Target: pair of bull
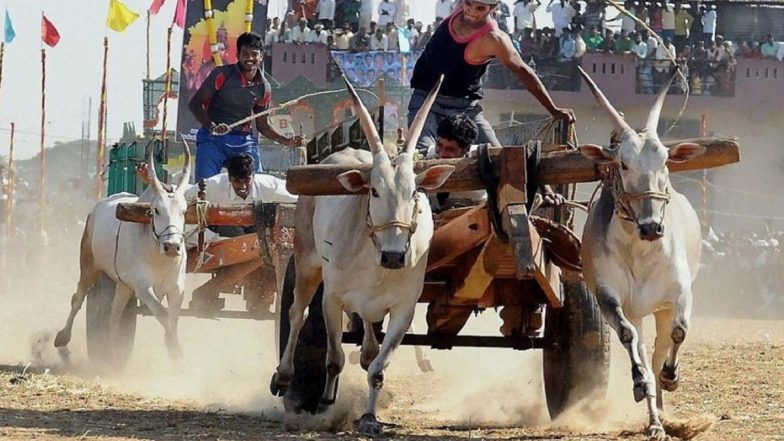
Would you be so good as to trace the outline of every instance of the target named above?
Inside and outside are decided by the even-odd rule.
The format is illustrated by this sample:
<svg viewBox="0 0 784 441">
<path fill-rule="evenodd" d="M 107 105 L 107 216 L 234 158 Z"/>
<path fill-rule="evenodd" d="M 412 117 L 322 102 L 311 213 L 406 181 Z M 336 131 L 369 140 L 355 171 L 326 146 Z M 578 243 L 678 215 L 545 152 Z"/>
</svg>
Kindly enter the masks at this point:
<svg viewBox="0 0 784 441">
<path fill-rule="evenodd" d="M 293 356 L 306 309 L 320 283 L 324 284 L 323 308 L 328 337 L 326 384 L 321 401 L 334 402 L 344 361 L 341 343 L 343 310 L 359 313 L 366 327 L 360 362 L 368 372 L 369 398 L 359 424 L 359 432 L 374 436 L 383 430 L 375 415 L 378 394 L 384 383 L 384 371 L 410 325 L 423 284 L 428 251 L 434 228 L 428 199 L 419 190 L 436 190 L 454 170 L 451 166 L 435 166 L 417 175 L 413 171 L 414 146 L 439 87 L 434 88 L 412 125 L 406 149 L 393 159 L 386 153 L 371 118 L 349 83 L 348 87 L 370 147 L 370 152 L 349 150 L 330 156 L 328 163 L 373 165 L 369 176 L 355 169 L 337 177 L 350 192 L 368 191 L 354 196 L 301 197 L 297 208 L 295 252 L 296 269 L 295 301 L 290 310 L 291 330 L 283 356 L 273 378 L 273 388 L 285 389 L 294 373 Z M 666 161 L 684 161 L 704 153 L 704 148 L 695 144 L 680 144 L 667 150 L 655 132 L 668 86 L 659 94 L 643 131 L 637 133 L 620 116 L 589 77 L 580 71 L 623 142 L 614 151 L 594 145 L 581 146 L 582 154 L 596 162 L 609 165 L 610 175 L 599 199 L 590 212 L 583 237 L 583 262 L 586 283 L 595 295 L 606 319 L 616 332 L 631 358 L 635 401 L 646 399 L 650 417 L 648 431 L 652 440 L 666 437 L 657 410 L 662 408 L 661 389 L 674 390 L 678 383 L 678 349 L 686 335 L 691 314 L 692 286 L 700 259 L 699 221 L 691 205 L 670 186 Z M 110 320 L 110 339 L 116 330 L 120 314 L 132 292 L 151 309 L 166 331 L 166 342 L 172 356 L 179 355 L 176 331 L 183 289 L 185 263 L 182 236 L 186 203 L 182 192 L 189 176 L 189 156 L 177 191 L 167 194 L 151 171 L 152 186 L 138 200 L 151 202 L 151 224 L 143 225 L 120 223 L 114 216 L 115 204 L 129 199 L 117 195 L 98 204 L 89 218 L 82 241 L 80 281 L 65 328 L 57 335 L 56 346 L 67 345 L 74 317 L 101 271 L 118 282 Z M 651 375 L 642 336 L 642 318 L 653 313 L 656 319 L 657 333 Z M 377 342 L 371 323 L 381 321 L 390 314 L 389 328 L 381 348 Z M 159 303 L 165 293 L 168 297 L 169 312 Z"/>
</svg>

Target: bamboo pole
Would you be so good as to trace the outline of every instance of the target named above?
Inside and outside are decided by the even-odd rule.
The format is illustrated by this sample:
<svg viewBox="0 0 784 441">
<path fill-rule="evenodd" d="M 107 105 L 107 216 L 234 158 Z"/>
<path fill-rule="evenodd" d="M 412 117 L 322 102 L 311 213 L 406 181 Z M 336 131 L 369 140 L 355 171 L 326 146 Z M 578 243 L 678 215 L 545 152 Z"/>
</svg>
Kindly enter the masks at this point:
<svg viewBox="0 0 784 441">
<path fill-rule="evenodd" d="M 39 191 L 39 230 L 42 234 L 45 230 L 45 217 L 46 195 L 45 189 L 46 179 L 46 166 L 45 143 L 45 127 L 46 123 L 45 112 L 45 97 L 46 69 L 46 56 L 45 49 L 41 48 L 41 55 L 42 76 L 41 83 L 41 115 L 40 138 L 40 168 Z"/>
<path fill-rule="evenodd" d="M 100 201 L 103 197 L 103 171 L 105 156 L 105 139 L 104 135 L 105 127 L 106 105 L 107 71 L 108 45 L 108 36 L 105 36 L 103 42 L 104 47 L 102 73 L 102 79 L 99 103 L 97 151 L 96 158 L 96 199 Z"/>
<path fill-rule="evenodd" d="M 253 17 L 254 9 L 254 0 L 246 0 L 245 14 L 244 25 L 244 32 L 251 32 L 252 28 Z"/>
<path fill-rule="evenodd" d="M 4 54 L 5 44 L 4 42 L 0 42 L 0 88 L 1 90 L 3 71 L 3 66 Z"/>
<path fill-rule="evenodd" d="M 166 77 L 163 100 L 163 115 L 162 120 L 161 141 L 165 147 L 167 144 L 167 130 L 168 108 L 168 99 L 171 89 L 171 50 L 172 42 L 173 24 L 168 28 L 167 35 L 167 47 L 166 70 Z"/>
<path fill-rule="evenodd" d="M 222 61 L 218 49 L 217 38 L 214 20 L 214 11 L 211 0 L 204 0 L 204 17 L 207 23 L 208 37 L 211 52 L 215 66 L 222 66 Z"/>
<path fill-rule="evenodd" d="M 7 202 L 6 219 L 6 225 L 8 230 L 9 238 L 13 232 L 13 216 L 14 202 L 13 198 L 14 192 L 14 187 L 15 173 L 13 167 L 14 144 L 15 122 L 10 123 L 11 128 L 10 135 L 10 147 L 8 163 L 8 177 L 9 183 L 7 189 L 7 194 L 8 198 Z"/>
<path fill-rule="evenodd" d="M 150 12 L 151 11 L 147 10 L 146 17 L 146 79 L 149 80 L 150 78 L 150 33 L 151 17 Z"/>
</svg>

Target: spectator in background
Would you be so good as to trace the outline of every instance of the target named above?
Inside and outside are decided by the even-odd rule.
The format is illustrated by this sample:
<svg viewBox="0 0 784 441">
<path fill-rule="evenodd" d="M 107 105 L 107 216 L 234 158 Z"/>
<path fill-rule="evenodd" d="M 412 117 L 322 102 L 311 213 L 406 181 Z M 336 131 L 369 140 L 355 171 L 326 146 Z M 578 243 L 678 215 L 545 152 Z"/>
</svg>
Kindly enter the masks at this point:
<svg viewBox="0 0 784 441">
<path fill-rule="evenodd" d="M 653 31 L 658 34 L 661 34 L 662 30 L 662 9 L 659 1 L 653 1 L 650 5 L 648 13 L 650 26 Z"/>
<path fill-rule="evenodd" d="M 303 44 L 307 42 L 310 34 L 311 30 L 307 25 L 307 20 L 304 18 L 300 18 L 297 25 L 291 30 L 291 39 L 293 43 L 298 44 Z"/>
<path fill-rule="evenodd" d="M 558 62 L 568 62 L 573 60 L 575 56 L 576 50 L 576 45 L 571 30 L 568 28 L 562 28 L 562 34 L 559 40 Z"/>
<path fill-rule="evenodd" d="M 715 31 L 716 31 L 717 18 L 717 14 L 715 6 L 711 6 L 710 10 L 706 10 L 702 16 L 702 39 L 706 44 L 714 40 Z M 704 5 L 702 8 L 705 9 Z"/>
<path fill-rule="evenodd" d="M 637 66 L 638 82 L 639 87 L 638 90 L 639 93 L 650 94 L 654 93 L 653 83 L 651 73 L 651 66 L 646 60 L 648 56 L 648 47 L 647 43 L 644 39 L 643 33 L 636 33 L 634 43 L 634 53 Z"/>
<path fill-rule="evenodd" d="M 736 53 L 736 59 L 745 59 L 754 58 L 753 49 L 752 51 L 752 46 L 749 42 L 744 40 L 738 43 L 738 47 Z"/>
<path fill-rule="evenodd" d="M 435 13 L 436 23 L 440 19 L 442 20 L 448 17 L 451 13 L 454 7 L 454 0 L 436 0 L 436 6 Z"/>
<path fill-rule="evenodd" d="M 495 10 L 495 16 L 499 29 L 509 34 L 508 22 L 508 18 L 511 16 L 509 7 L 505 2 L 501 1 L 498 5 Z"/>
<path fill-rule="evenodd" d="M 417 41 L 417 45 L 416 50 L 421 50 L 425 47 L 432 37 L 434 30 L 433 25 L 427 25 L 426 30 L 422 33 Z"/>
<path fill-rule="evenodd" d="M 394 19 L 397 13 L 397 4 L 392 2 L 389 0 L 382 0 L 378 7 L 378 26 L 383 29 L 386 28 L 387 23 L 394 22 Z M 375 29 L 371 29 L 371 32 L 375 33 Z"/>
<path fill-rule="evenodd" d="M 688 43 L 693 47 L 697 41 L 703 39 L 703 18 L 706 11 L 707 10 L 704 5 L 699 5 L 697 0 L 690 3 L 690 13 L 693 15 L 694 19 L 689 30 L 689 36 Z"/>
<path fill-rule="evenodd" d="M 281 24 L 280 30 L 278 34 L 278 43 L 292 43 L 293 41 L 291 33 L 291 30 L 287 21 L 283 21 Z"/>
<path fill-rule="evenodd" d="M 336 18 L 344 23 L 349 23 L 352 33 L 359 31 L 359 20 L 361 5 L 361 0 L 339 0 L 339 8 L 336 4 Z"/>
<path fill-rule="evenodd" d="M 575 44 L 575 53 L 574 58 L 579 61 L 584 56 L 587 51 L 587 46 L 585 41 L 582 35 L 582 30 L 573 32 Z"/>
<path fill-rule="evenodd" d="M 638 33 L 646 29 L 644 25 L 649 25 L 650 20 L 649 19 L 648 10 L 645 5 L 641 0 L 637 5 L 634 13 L 635 13 L 636 18 L 641 21 L 635 21 L 635 25 L 634 32 Z"/>
<path fill-rule="evenodd" d="M 368 35 L 372 36 L 373 35 L 374 35 L 378 27 L 377 24 L 377 22 L 373 21 L 371 21 L 369 25 L 368 31 Z"/>
<path fill-rule="evenodd" d="M 322 44 L 327 45 L 327 40 L 329 36 L 329 32 L 324 30 L 324 26 L 321 22 L 314 24 L 314 29 L 310 32 L 308 40 L 309 43 Z"/>
<path fill-rule="evenodd" d="M 336 10 L 336 0 L 319 0 L 317 6 L 316 11 L 318 18 L 319 22 L 323 25 L 325 29 L 329 31 L 333 30 L 335 14 Z"/>
<path fill-rule="evenodd" d="M 676 50 L 669 37 L 663 37 L 663 41 L 659 43 L 655 54 L 654 73 L 654 79 L 656 84 L 659 85 L 664 84 L 669 78 L 671 67 L 676 55 Z"/>
<path fill-rule="evenodd" d="M 613 50 L 614 54 L 627 54 L 633 51 L 634 42 L 630 38 L 625 30 L 621 30 L 619 38 L 615 40 Z"/>
<path fill-rule="evenodd" d="M 604 21 L 606 17 L 606 3 L 602 0 L 588 0 L 585 11 L 582 16 L 583 27 L 592 33 L 594 28 L 599 32 L 600 38 L 604 28 Z"/>
<path fill-rule="evenodd" d="M 662 8 L 661 12 L 662 18 L 662 29 L 660 35 L 662 38 L 669 37 L 670 41 L 674 40 L 675 34 L 675 23 L 674 12 L 667 2 L 666 0 L 662 1 Z"/>
<path fill-rule="evenodd" d="M 415 20 L 411 18 L 407 20 L 405 28 L 403 30 L 403 34 L 408 40 L 409 48 L 413 48 L 416 47 L 416 43 L 419 37 L 419 33 L 415 27 Z"/>
<path fill-rule="evenodd" d="M 596 26 L 592 26 L 589 31 L 589 35 L 585 39 L 586 44 L 586 48 L 588 52 L 600 52 L 603 50 L 604 38 L 600 33 Z"/>
<path fill-rule="evenodd" d="M 776 59 L 778 49 L 777 44 L 773 39 L 773 35 L 769 33 L 764 37 L 763 42 L 760 46 L 760 51 L 763 59 Z"/>
<path fill-rule="evenodd" d="M 387 23 L 386 32 L 388 40 L 388 44 L 389 50 L 394 51 L 400 51 L 399 38 L 399 34 L 397 26 L 394 22 Z"/>
<path fill-rule="evenodd" d="M 517 0 L 513 9 L 513 14 L 515 26 L 514 30 L 519 36 L 527 28 L 534 29 L 535 25 L 535 20 L 534 13 L 541 4 L 539 0 Z"/>
<path fill-rule="evenodd" d="M 611 53 L 614 51 L 615 43 L 615 36 L 614 32 L 610 29 L 606 29 L 605 32 L 603 44 L 602 51 L 606 53 Z"/>
<path fill-rule="evenodd" d="M 264 43 L 266 52 L 271 53 L 270 51 L 272 47 L 272 45 L 278 41 L 278 37 L 280 30 L 280 20 L 278 17 L 274 17 L 271 22 L 265 35 Z"/>
<path fill-rule="evenodd" d="M 677 52 L 681 51 L 688 41 L 688 31 L 691 27 L 691 25 L 694 21 L 694 17 L 682 8 L 681 2 L 675 2 L 674 15 L 675 27 L 674 32 L 675 36 L 673 42 Z"/>
<path fill-rule="evenodd" d="M 342 29 L 335 30 L 334 36 L 335 44 L 335 48 L 338 50 L 349 50 L 350 42 L 354 35 L 351 29 L 351 25 L 348 21 L 344 21 Z"/>
<path fill-rule="evenodd" d="M 294 0 L 294 6 L 293 11 L 298 19 L 304 18 L 309 26 L 315 24 L 316 16 L 316 10 L 319 0 Z"/>
<path fill-rule="evenodd" d="M 388 38 L 386 34 L 379 28 L 373 36 L 371 37 L 369 45 L 370 50 L 375 51 L 386 51 L 389 49 L 388 44 Z"/>
<path fill-rule="evenodd" d="M 353 52 L 363 52 L 369 50 L 370 38 L 368 34 L 367 35 L 367 30 L 364 26 L 360 26 L 356 34 L 354 34 L 350 41 L 349 46 L 349 50 Z"/>
<path fill-rule="evenodd" d="M 558 0 L 558 2 L 554 3 L 555 0 L 550 0 L 546 8 L 546 12 L 550 12 L 553 20 L 555 30 L 554 35 L 557 38 L 561 37 L 564 28 L 569 28 L 572 20 L 577 13 L 570 3 L 565 0 Z"/>
<path fill-rule="evenodd" d="M 608 22 L 621 21 L 621 31 L 626 31 L 627 35 L 634 32 L 635 28 L 635 23 L 634 19 L 630 14 L 634 14 L 636 8 L 634 0 L 627 0 L 624 4 L 624 8 L 629 14 L 624 13 L 619 11 L 618 15 L 610 19 L 605 20 Z"/>
<path fill-rule="evenodd" d="M 527 64 L 531 65 L 531 61 L 538 55 L 538 46 L 535 38 L 533 34 L 533 29 L 529 27 L 522 29 L 522 37 L 520 40 L 520 49 L 521 55 L 523 59 Z"/>
</svg>

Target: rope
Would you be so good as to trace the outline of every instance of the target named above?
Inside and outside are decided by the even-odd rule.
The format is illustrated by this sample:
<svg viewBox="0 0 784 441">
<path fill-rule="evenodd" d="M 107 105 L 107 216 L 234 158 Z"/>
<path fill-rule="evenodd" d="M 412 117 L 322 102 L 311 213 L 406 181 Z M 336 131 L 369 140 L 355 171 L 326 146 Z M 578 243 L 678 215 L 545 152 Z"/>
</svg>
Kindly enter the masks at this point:
<svg viewBox="0 0 784 441">
<path fill-rule="evenodd" d="M 195 198 L 191 201 L 191 205 L 194 205 L 196 209 L 197 223 L 197 232 L 203 232 L 207 227 L 207 216 L 210 204 L 208 200 L 200 200 Z M 198 272 L 204 261 L 204 257 L 209 246 L 210 245 L 205 243 L 200 252 L 193 272 Z"/>
<path fill-rule="evenodd" d="M 663 39 L 651 28 L 647 24 L 614 0 L 607 0 L 607 2 L 621 12 L 634 20 L 638 24 L 648 31 L 650 35 L 654 37 L 658 44 L 663 44 Z M 690 92 L 690 88 L 688 80 L 681 69 L 677 69 L 677 73 L 681 78 L 685 86 L 684 89 L 684 102 L 678 114 L 670 126 L 665 132 L 663 136 L 666 136 L 675 126 L 684 113 L 689 99 Z M 677 54 L 673 55 L 666 49 L 666 53 L 675 66 L 679 66 L 675 57 Z"/>
</svg>

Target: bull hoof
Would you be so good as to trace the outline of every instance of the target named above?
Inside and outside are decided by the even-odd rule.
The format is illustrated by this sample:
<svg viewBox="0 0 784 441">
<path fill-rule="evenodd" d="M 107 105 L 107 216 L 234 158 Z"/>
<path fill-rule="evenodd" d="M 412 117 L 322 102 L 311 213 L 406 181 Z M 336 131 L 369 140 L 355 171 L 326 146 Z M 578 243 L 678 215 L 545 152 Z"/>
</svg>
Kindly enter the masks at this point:
<svg viewBox="0 0 784 441">
<path fill-rule="evenodd" d="M 639 382 L 634 384 L 633 390 L 634 398 L 635 402 L 639 402 L 643 400 L 647 396 L 646 389 L 647 391 L 646 382 Z"/>
<path fill-rule="evenodd" d="M 429 359 L 425 359 L 423 360 L 419 360 L 417 364 L 421 372 L 426 373 L 431 372 L 435 371 L 434 370 L 431 363 Z"/>
<path fill-rule="evenodd" d="M 71 333 L 64 330 L 60 330 L 57 334 L 54 340 L 54 346 L 58 348 L 64 347 L 70 342 L 71 338 Z"/>
<path fill-rule="evenodd" d="M 670 437 L 666 435 L 665 431 L 661 425 L 651 425 L 648 429 L 648 441 L 666 441 L 670 440 Z"/>
<path fill-rule="evenodd" d="M 383 427 L 377 420 L 375 415 L 371 414 L 365 414 L 360 417 L 358 430 L 360 434 L 365 436 L 372 437 L 376 436 L 381 435 L 383 431 Z"/>
<path fill-rule="evenodd" d="M 666 391 L 671 392 L 676 390 L 679 382 L 678 365 L 671 367 L 664 363 L 662 370 L 659 376 L 659 381 L 662 389 Z"/>
<path fill-rule="evenodd" d="M 273 374 L 270 385 L 270 391 L 273 396 L 283 397 L 287 390 L 289 383 L 289 379 L 282 376 L 277 372 Z"/>
</svg>

